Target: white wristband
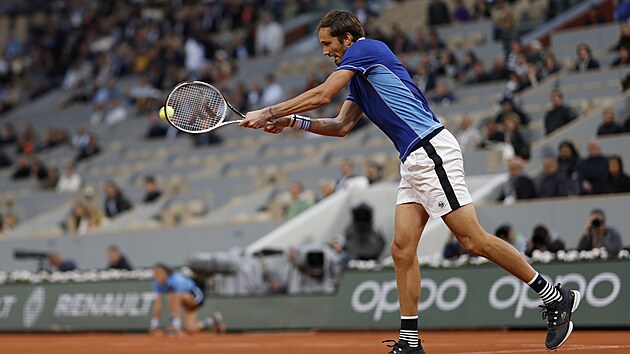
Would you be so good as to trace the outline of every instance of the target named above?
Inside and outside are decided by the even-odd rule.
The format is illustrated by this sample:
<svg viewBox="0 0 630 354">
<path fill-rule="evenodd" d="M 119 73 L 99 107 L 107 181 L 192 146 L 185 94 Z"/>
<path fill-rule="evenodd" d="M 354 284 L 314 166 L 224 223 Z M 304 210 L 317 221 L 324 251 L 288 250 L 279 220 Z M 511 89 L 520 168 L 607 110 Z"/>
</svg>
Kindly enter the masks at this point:
<svg viewBox="0 0 630 354">
<path fill-rule="evenodd" d="M 301 116 L 296 114 L 293 114 L 290 119 L 289 127 L 295 129 L 307 131 L 310 129 L 311 123 L 311 118 L 305 116 Z"/>
<path fill-rule="evenodd" d="M 176 328 L 177 329 L 181 329 L 182 325 L 182 322 L 180 318 L 176 317 L 172 319 L 172 324 L 171 322 L 172 327 Z"/>
<path fill-rule="evenodd" d="M 153 330 L 157 329 L 159 326 L 159 319 L 157 318 L 152 318 L 150 324 L 150 329 Z"/>
</svg>

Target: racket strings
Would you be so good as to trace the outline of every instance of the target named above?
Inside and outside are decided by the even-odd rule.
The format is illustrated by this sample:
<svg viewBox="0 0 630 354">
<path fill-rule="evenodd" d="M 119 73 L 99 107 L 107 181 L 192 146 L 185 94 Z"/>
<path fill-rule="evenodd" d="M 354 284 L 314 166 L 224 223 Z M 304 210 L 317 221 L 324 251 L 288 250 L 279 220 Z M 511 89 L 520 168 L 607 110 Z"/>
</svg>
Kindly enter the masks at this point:
<svg viewBox="0 0 630 354">
<path fill-rule="evenodd" d="M 174 113 L 169 119 L 173 125 L 185 131 L 192 132 L 197 132 L 209 130 L 220 123 L 225 118 L 227 106 L 223 98 L 220 93 L 207 86 L 199 84 L 186 84 L 175 90 L 170 96 L 166 105 L 173 107 Z"/>
</svg>

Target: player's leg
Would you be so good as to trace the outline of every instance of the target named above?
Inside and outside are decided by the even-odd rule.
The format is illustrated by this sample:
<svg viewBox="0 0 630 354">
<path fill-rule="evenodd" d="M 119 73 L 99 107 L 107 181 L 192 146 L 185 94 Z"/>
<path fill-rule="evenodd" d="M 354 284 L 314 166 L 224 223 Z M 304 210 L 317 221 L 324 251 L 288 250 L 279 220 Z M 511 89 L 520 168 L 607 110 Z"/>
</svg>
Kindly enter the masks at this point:
<svg viewBox="0 0 630 354">
<path fill-rule="evenodd" d="M 418 304 L 420 293 L 420 271 L 417 256 L 417 249 L 420 237 L 429 217 L 422 205 L 415 203 L 405 203 L 396 205 L 395 216 L 395 232 L 391 250 L 395 268 L 401 318 L 401 325 L 399 341 L 404 348 L 404 342 L 408 343 L 409 347 L 404 353 L 424 353 L 418 343 Z"/>
<path fill-rule="evenodd" d="M 178 335 L 183 335 L 182 328 L 182 321 L 181 317 L 182 301 L 180 293 L 172 292 L 167 293 L 167 298 L 171 315 L 171 326 L 166 330 L 170 333 L 167 334 Z"/>
</svg>

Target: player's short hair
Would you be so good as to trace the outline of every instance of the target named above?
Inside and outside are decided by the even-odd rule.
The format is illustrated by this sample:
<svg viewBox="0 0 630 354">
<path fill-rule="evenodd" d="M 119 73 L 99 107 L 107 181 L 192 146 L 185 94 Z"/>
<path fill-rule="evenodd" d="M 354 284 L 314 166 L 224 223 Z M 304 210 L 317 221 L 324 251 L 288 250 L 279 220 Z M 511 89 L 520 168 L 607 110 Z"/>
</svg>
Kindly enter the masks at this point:
<svg viewBox="0 0 630 354">
<path fill-rule="evenodd" d="M 154 263 L 154 268 L 160 268 L 164 270 L 167 274 L 171 274 L 173 272 L 172 268 L 163 263 L 156 263 L 155 265 Z"/>
<path fill-rule="evenodd" d="M 352 41 L 355 42 L 360 38 L 365 36 L 365 31 L 360 21 L 356 15 L 348 10 L 330 10 L 320 21 L 316 29 L 317 33 L 321 28 L 330 28 L 331 36 L 336 37 L 341 42 L 348 32 L 352 37 Z"/>
</svg>

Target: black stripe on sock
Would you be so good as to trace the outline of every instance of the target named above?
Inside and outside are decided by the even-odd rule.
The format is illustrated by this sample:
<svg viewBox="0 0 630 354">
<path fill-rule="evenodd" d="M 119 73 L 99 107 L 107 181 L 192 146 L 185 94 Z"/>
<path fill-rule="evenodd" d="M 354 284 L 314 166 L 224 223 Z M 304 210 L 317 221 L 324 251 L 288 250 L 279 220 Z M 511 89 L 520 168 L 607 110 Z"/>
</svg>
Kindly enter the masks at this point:
<svg viewBox="0 0 630 354">
<path fill-rule="evenodd" d="M 542 276 L 543 275 L 538 274 L 537 278 L 534 281 L 530 286 L 536 293 L 540 294 L 545 288 L 548 283 Z"/>
<path fill-rule="evenodd" d="M 417 331 L 418 329 L 418 319 L 416 318 L 412 319 L 401 319 L 401 325 L 400 329 L 403 330 L 408 330 Z"/>
<path fill-rule="evenodd" d="M 452 186 L 449 181 L 445 170 L 443 166 L 443 161 L 436 151 L 433 145 L 429 141 L 423 146 L 429 158 L 433 161 L 435 166 L 435 170 L 438 176 L 441 186 L 444 191 L 452 211 L 456 210 L 461 206 L 455 194 Z"/>
</svg>

